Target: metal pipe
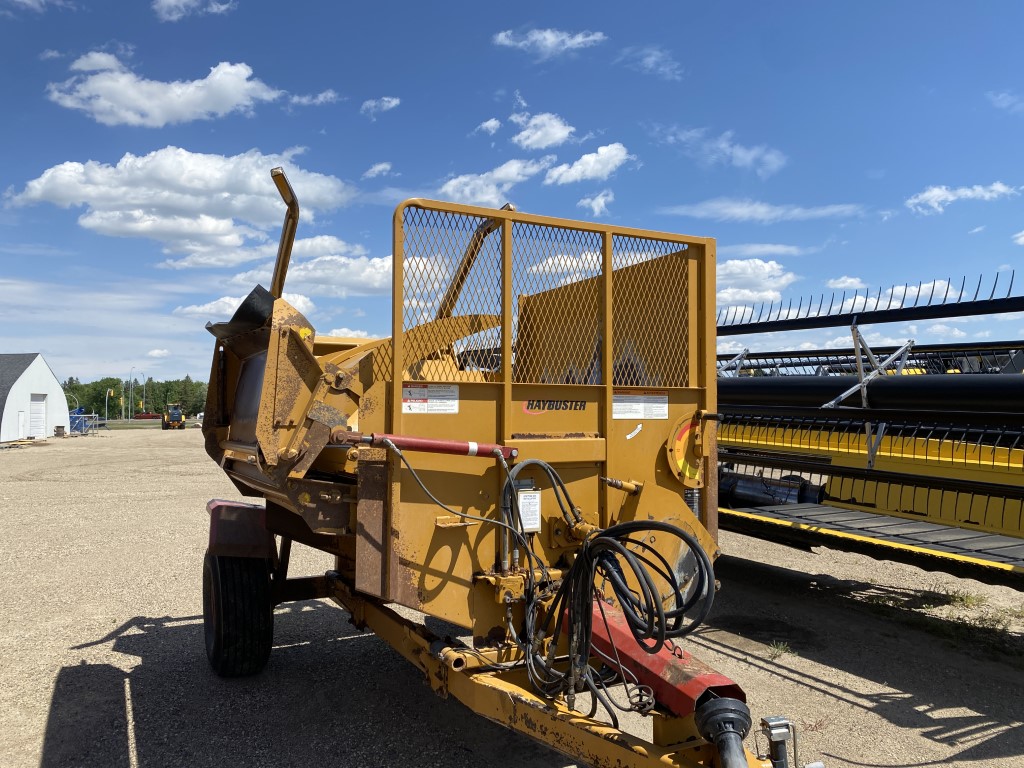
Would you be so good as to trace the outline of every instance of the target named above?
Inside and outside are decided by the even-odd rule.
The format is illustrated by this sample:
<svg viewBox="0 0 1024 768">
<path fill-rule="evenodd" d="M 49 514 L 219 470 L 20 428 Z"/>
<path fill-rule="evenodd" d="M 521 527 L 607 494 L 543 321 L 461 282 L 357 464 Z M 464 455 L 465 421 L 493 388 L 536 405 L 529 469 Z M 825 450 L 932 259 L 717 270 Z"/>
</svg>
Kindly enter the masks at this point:
<svg viewBox="0 0 1024 768">
<path fill-rule="evenodd" d="M 283 200 L 287 206 L 287 210 L 282 229 L 274 271 L 271 283 L 270 293 L 276 298 L 281 298 L 286 277 L 299 217 L 299 203 L 282 167 L 278 167 L 271 170 L 271 176 Z"/>
<path fill-rule="evenodd" d="M 980 374 L 964 375 L 904 376 L 881 376 L 871 383 L 871 405 L 877 409 L 904 409 L 910 411 L 1001 411 L 1010 413 L 1019 412 L 1024 398 L 1024 375 Z M 856 376 L 831 376 L 789 375 L 791 376 L 721 377 L 717 382 L 719 402 L 723 408 L 733 405 L 785 406 L 817 406 L 858 385 Z"/>
<path fill-rule="evenodd" d="M 824 497 L 824 486 L 815 485 L 800 477 L 775 479 L 735 472 L 720 471 L 718 485 L 720 502 L 737 506 L 769 506 L 800 503 L 820 504 Z"/>
<path fill-rule="evenodd" d="M 487 219 L 478 226 L 474 232 L 460 262 L 459 266 L 448 288 L 439 305 L 435 320 L 451 316 L 462 290 L 464 284 L 487 237 L 497 229 L 505 219 L 495 218 Z M 500 210 L 507 211 L 515 211 L 515 206 L 507 202 Z"/>
<path fill-rule="evenodd" d="M 796 752 L 796 731 L 791 722 L 784 717 L 766 717 L 761 720 L 761 730 L 768 742 L 768 757 L 773 768 L 790 768 L 788 743 L 791 739 L 794 743 L 794 758 L 795 768 L 799 768 Z"/>
<path fill-rule="evenodd" d="M 353 445 L 361 443 L 380 447 L 389 442 L 400 450 L 405 450 L 467 456 L 494 457 L 499 454 L 507 460 L 514 458 L 518 455 L 518 449 L 492 443 L 479 443 L 471 441 L 461 441 L 426 438 L 380 433 L 366 434 L 347 430 L 343 427 L 336 427 L 331 432 L 330 443 L 334 445 Z"/>
<path fill-rule="evenodd" d="M 637 495 L 643 487 L 642 483 L 605 477 L 601 476 L 599 480 L 612 488 L 623 491 L 630 495 Z"/>
</svg>

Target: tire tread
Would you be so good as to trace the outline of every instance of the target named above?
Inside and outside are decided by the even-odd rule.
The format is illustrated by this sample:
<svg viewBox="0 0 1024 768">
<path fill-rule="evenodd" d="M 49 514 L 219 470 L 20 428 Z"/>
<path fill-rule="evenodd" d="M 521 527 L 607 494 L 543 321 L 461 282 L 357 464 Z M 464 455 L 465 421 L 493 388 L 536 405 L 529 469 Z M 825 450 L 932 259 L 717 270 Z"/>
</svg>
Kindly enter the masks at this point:
<svg viewBox="0 0 1024 768">
<path fill-rule="evenodd" d="M 204 564 L 204 622 L 207 656 L 212 667 L 217 674 L 224 677 L 235 677 L 252 675 L 261 671 L 268 661 L 273 641 L 273 613 L 270 585 L 270 564 L 268 559 L 219 556 L 207 554 Z"/>
</svg>

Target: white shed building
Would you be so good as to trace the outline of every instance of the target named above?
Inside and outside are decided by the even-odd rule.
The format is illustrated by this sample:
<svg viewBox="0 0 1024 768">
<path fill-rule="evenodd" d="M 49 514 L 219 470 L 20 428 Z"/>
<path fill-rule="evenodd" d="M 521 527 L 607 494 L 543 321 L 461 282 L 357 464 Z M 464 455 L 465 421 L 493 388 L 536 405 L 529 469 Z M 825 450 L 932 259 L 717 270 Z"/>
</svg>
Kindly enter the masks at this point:
<svg viewBox="0 0 1024 768">
<path fill-rule="evenodd" d="M 29 438 L 42 439 L 54 436 L 57 426 L 63 426 L 65 433 L 70 429 L 69 411 L 65 395 L 60 383 L 39 352 L 20 354 L 0 354 L 0 443 Z"/>
</svg>

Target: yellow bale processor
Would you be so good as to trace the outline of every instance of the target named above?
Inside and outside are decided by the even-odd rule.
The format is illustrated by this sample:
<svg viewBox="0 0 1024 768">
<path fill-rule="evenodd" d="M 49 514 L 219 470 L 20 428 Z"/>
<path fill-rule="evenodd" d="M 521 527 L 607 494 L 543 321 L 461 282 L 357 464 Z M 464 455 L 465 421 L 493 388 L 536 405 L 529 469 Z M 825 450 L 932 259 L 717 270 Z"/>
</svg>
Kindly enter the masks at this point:
<svg viewBox="0 0 1024 768">
<path fill-rule="evenodd" d="M 288 207 L 270 290 L 257 286 L 229 321 L 208 326 L 216 341 L 203 427 L 207 450 L 244 494 L 265 499 L 258 506 L 213 500 L 203 584 L 206 647 L 211 664 L 221 676 L 246 675 L 262 670 L 272 647 L 273 606 L 291 600 L 331 598 L 420 669 L 437 693 L 589 764 L 604 766 L 787 766 L 792 727 L 782 717 L 761 720 L 770 754 L 759 758 L 743 746 L 752 721 L 740 686 L 692 657 L 684 639 L 709 614 L 715 590 L 716 524 L 714 422 L 706 418 L 715 411 L 714 240 L 637 230 L 422 200 L 405 201 L 394 213 L 392 337 L 378 340 L 324 338 L 282 297 L 299 204 L 281 169 L 271 173 Z M 293 541 L 334 555 L 334 568 L 320 577 L 287 577 Z M 618 720 L 623 711 L 651 718 L 650 739 L 626 732 Z"/>
</svg>

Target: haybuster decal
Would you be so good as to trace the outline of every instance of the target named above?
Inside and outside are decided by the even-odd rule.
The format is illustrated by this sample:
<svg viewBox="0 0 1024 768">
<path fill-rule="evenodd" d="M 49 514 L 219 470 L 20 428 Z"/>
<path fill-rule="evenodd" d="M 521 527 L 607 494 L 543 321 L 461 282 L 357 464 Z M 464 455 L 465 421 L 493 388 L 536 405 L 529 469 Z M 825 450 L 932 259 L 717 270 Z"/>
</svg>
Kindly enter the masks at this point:
<svg viewBox="0 0 1024 768">
<path fill-rule="evenodd" d="M 587 401 L 571 400 L 527 400 L 523 402 L 523 412 L 530 415 L 536 415 L 551 411 L 579 411 L 586 410 Z"/>
</svg>

